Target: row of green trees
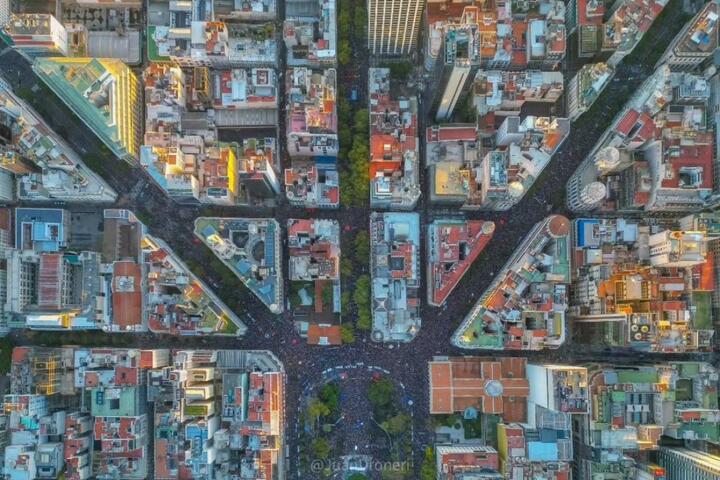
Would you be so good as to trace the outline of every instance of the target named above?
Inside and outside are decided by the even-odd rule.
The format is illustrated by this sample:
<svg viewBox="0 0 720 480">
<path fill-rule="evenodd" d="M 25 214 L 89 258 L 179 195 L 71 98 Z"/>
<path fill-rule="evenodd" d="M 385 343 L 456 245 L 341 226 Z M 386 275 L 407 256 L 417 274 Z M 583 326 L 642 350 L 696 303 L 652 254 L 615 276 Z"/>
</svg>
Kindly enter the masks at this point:
<svg viewBox="0 0 720 480">
<path fill-rule="evenodd" d="M 337 17 L 338 47 L 337 56 L 339 67 L 347 66 L 352 60 L 352 41 L 360 43 L 364 43 L 367 35 L 367 18 L 366 3 L 349 0 L 340 0 L 339 5 L 339 12 Z"/>
<path fill-rule="evenodd" d="M 373 418 L 389 438 L 390 442 L 390 461 L 401 467 L 388 470 L 382 472 L 382 478 L 386 480 L 402 480 L 410 478 L 411 472 L 411 466 L 409 460 L 412 454 L 412 446 L 409 433 L 412 429 L 412 419 L 408 414 L 401 410 L 397 391 L 394 382 L 388 378 L 384 377 L 373 381 L 369 386 L 367 395 L 373 411 Z"/>
<path fill-rule="evenodd" d="M 370 247 L 370 241 L 368 231 L 362 230 L 355 233 L 354 237 L 346 236 L 343 249 L 344 255 L 341 261 L 340 270 L 343 283 L 347 286 L 352 284 L 353 279 L 355 279 L 354 288 L 344 288 L 342 303 L 343 312 L 350 313 L 353 309 L 357 314 L 357 329 L 365 331 L 370 330 L 372 325 L 371 314 L 371 300 L 370 277 L 366 272 L 369 263 Z"/>
<path fill-rule="evenodd" d="M 341 83 L 338 87 L 339 94 L 337 102 L 338 124 L 338 133 L 340 145 L 338 160 L 342 167 L 340 175 L 341 202 L 344 206 L 361 207 L 367 206 L 369 199 L 369 188 L 368 169 L 369 147 L 368 143 L 369 119 L 368 110 L 363 108 L 354 111 L 348 99 L 349 95 L 348 86 L 342 84 L 343 79 L 359 76 L 359 64 L 353 61 L 353 50 L 364 49 L 366 45 L 367 29 L 366 1 L 340 0 L 338 4 L 338 61 Z"/>
<path fill-rule="evenodd" d="M 305 411 L 304 421 L 310 426 L 311 437 L 307 443 L 308 449 L 304 451 L 300 461 L 307 467 L 309 457 L 315 460 L 327 460 L 332 454 L 333 448 L 326 434 L 328 430 L 321 427 L 324 425 L 336 422 L 340 413 L 339 407 L 340 387 L 336 382 L 331 382 L 323 385 L 316 397 L 311 399 Z"/>
<path fill-rule="evenodd" d="M 352 113 L 339 108 L 338 114 L 340 145 L 339 162 L 347 167 L 340 172 L 341 194 L 341 203 L 345 206 L 362 208 L 368 206 L 370 193 L 369 176 L 369 111 L 365 109 L 360 109 Z M 338 104 L 349 102 L 345 99 Z"/>
</svg>

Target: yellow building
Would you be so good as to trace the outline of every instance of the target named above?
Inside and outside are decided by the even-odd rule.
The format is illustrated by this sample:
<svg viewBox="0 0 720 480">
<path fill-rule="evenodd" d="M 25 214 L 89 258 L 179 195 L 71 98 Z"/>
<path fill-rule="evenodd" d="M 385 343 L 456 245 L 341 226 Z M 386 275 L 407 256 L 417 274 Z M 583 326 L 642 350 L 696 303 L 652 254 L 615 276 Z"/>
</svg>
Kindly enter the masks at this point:
<svg viewBox="0 0 720 480">
<path fill-rule="evenodd" d="M 133 162 L 137 161 L 142 137 L 142 98 L 141 85 L 134 73 L 122 61 L 115 59 L 89 58 L 69 58 L 54 57 L 37 59 L 33 66 L 34 71 L 46 84 L 103 142 L 117 157 Z"/>
</svg>

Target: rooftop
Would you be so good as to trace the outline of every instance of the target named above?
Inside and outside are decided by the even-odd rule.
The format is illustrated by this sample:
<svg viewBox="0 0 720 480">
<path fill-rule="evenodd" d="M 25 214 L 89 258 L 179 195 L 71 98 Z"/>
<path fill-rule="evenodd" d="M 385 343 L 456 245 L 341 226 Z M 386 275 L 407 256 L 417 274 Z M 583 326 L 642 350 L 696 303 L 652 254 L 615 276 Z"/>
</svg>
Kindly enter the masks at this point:
<svg viewBox="0 0 720 480">
<path fill-rule="evenodd" d="M 438 58 L 442 54 L 441 60 L 447 65 L 475 65 L 494 68 L 506 68 L 511 65 L 520 69 L 525 68 L 530 64 L 551 66 L 555 65 L 564 57 L 566 48 L 565 7 L 563 2 L 548 0 L 532 3 L 532 10 L 520 4 L 507 5 L 494 2 L 473 3 L 469 2 L 431 2 L 427 7 L 428 30 L 428 51 L 430 59 Z"/>
<path fill-rule="evenodd" d="M 336 61 L 337 40 L 336 9 L 336 0 L 318 0 L 317 16 L 288 15 L 283 24 L 283 38 L 287 49 L 288 65 L 293 66 L 305 65 L 312 66 L 328 65 L 333 66 Z"/>
<path fill-rule="evenodd" d="M 274 65 L 277 60 L 277 48 L 274 38 L 274 23 L 225 23 L 221 21 L 210 22 L 202 21 L 189 21 L 189 16 L 181 9 L 170 16 L 171 24 L 147 25 L 148 58 L 152 61 L 167 61 L 171 58 L 180 64 L 197 65 L 211 64 L 221 66 L 229 63 L 235 66 L 251 66 Z M 170 5 L 184 6 L 183 2 L 170 3 Z"/>
<path fill-rule="evenodd" d="M 212 78 L 213 86 L 213 105 L 217 108 L 277 108 L 277 82 L 275 71 L 269 68 L 255 68 L 249 69 L 213 70 Z"/>
<path fill-rule="evenodd" d="M 145 315 L 143 305 L 145 296 L 142 266 L 132 261 L 114 262 L 113 269 L 112 292 L 112 309 L 113 325 L 122 331 L 130 331 L 144 327 Z"/>
<path fill-rule="evenodd" d="M 143 255 L 147 270 L 147 287 L 146 306 L 148 314 L 148 325 L 151 331 L 187 335 L 218 334 L 234 335 L 238 336 L 246 333 L 248 327 L 217 296 L 204 282 L 194 275 L 180 259 L 162 240 L 146 235 L 143 241 Z"/>
<path fill-rule="evenodd" d="M 436 357 L 429 364 L 430 414 L 444 414 L 461 413 L 465 415 L 490 414 L 499 415 L 504 422 L 524 422 L 527 418 L 527 398 L 531 389 L 526 376 L 526 358 L 510 357 L 497 359 L 474 357 L 460 357 L 454 358 Z"/>
<path fill-rule="evenodd" d="M 428 303 L 437 306 L 443 305 L 447 298 L 490 241 L 495 229 L 495 224 L 489 221 L 471 220 L 465 221 L 449 219 L 435 221 L 428 226 L 427 241 L 428 251 L 426 260 L 428 264 Z"/>
<path fill-rule="evenodd" d="M 571 123 L 566 118 L 527 116 L 523 117 L 507 116 L 496 131 L 492 126 L 495 138 L 494 149 L 482 148 L 478 140 L 484 133 L 474 124 L 450 124 L 428 127 L 426 134 L 426 164 L 429 169 L 431 201 L 442 203 L 459 204 L 468 209 L 507 210 L 520 201 L 546 167 L 553 155 L 568 136 Z"/>
<path fill-rule="evenodd" d="M 607 450 L 633 451 L 657 449 L 660 435 L 678 439 L 690 439 L 705 438 L 712 442 L 717 442 L 720 434 L 720 419 L 715 386 L 711 386 L 706 382 L 717 372 L 709 364 L 697 362 L 675 362 L 653 366 L 596 368 L 591 372 L 589 386 L 591 405 L 588 429 L 592 432 L 587 437 L 592 447 Z M 601 404 L 606 407 L 599 409 L 595 406 Z"/>
<path fill-rule="evenodd" d="M 585 64 L 577 74 L 577 90 L 576 94 L 578 99 L 578 108 L 584 112 L 595 102 L 604 88 L 610 81 L 613 75 L 613 69 L 604 63 Z"/>
<path fill-rule="evenodd" d="M 328 220 L 311 220 L 289 219 L 287 227 L 289 257 L 290 261 L 289 270 L 290 280 L 339 280 L 340 244 L 340 229 L 338 221 Z"/>
<path fill-rule="evenodd" d="M 308 339 L 308 344 L 313 345 L 342 345 L 341 332 L 341 327 L 338 325 L 329 325 L 309 324 L 307 335 Z"/>
<path fill-rule="evenodd" d="M 565 341 L 565 312 L 567 308 L 567 286 L 570 282 L 570 221 L 559 215 L 552 215 L 536 225 L 520 244 L 488 289 L 483 294 L 453 336 L 453 344 L 462 348 L 520 350 L 539 350 L 547 348 L 557 348 Z"/>
<path fill-rule="evenodd" d="M 379 213 L 373 212 L 370 219 L 371 265 L 373 330 L 372 334 L 374 341 L 410 341 L 417 333 L 420 327 L 420 306 L 419 293 L 420 273 L 419 246 L 420 233 L 419 216 L 415 213 Z"/>
<path fill-rule="evenodd" d="M 238 2 L 234 0 L 213 0 L 213 8 L 215 16 L 219 18 L 237 19 L 244 20 L 257 20 L 274 19 L 276 15 L 276 0 L 246 0 L 242 2 Z"/>
<path fill-rule="evenodd" d="M 574 284 L 570 311 L 576 324 L 586 326 L 585 320 L 613 328 L 613 335 L 588 329 L 589 341 L 595 343 L 618 342 L 638 350 L 671 353 L 709 349 L 713 334 L 709 313 L 700 307 L 703 293 L 713 289 L 715 279 L 712 258 L 697 247 L 706 241 L 703 232 L 673 232 L 647 222 L 624 219 L 581 219 L 573 222 L 573 242 Z M 687 282 L 680 268 L 693 268 L 693 281 Z M 685 236 L 689 243 L 685 247 Z"/>
<path fill-rule="evenodd" d="M 0 168 L 15 173 L 19 185 L 18 196 L 22 199 L 41 201 L 55 200 L 106 202 L 114 201 L 117 195 L 105 181 L 86 166 L 78 154 L 67 145 L 42 119 L 33 109 L 11 91 L 0 84 L 0 125 L 11 133 L 0 148 Z"/>
<path fill-rule="evenodd" d="M 600 51 L 617 52 L 617 60 L 611 58 L 610 63 L 615 66 L 620 58 L 632 51 L 666 5 L 668 0 L 624 0 L 610 15 L 607 21 L 603 23 L 605 16 L 605 7 L 601 1 L 595 0 L 579 0 L 577 4 L 577 14 L 579 29 L 580 56 L 593 56 Z"/>
<path fill-rule="evenodd" d="M 37 252 L 56 252 L 67 246 L 68 237 L 69 217 L 67 211 L 60 209 L 36 208 L 15 208 L 15 248 L 22 250 L 33 250 Z"/>
<path fill-rule="evenodd" d="M 339 175 L 334 163 L 335 158 L 330 158 L 333 163 L 320 163 L 316 164 L 294 162 L 293 168 L 285 168 L 284 177 L 286 196 L 291 204 L 313 208 L 338 208 L 340 199 L 339 186 Z"/>
<path fill-rule="evenodd" d="M 281 231 L 276 221 L 272 219 L 253 219 L 198 217 L 195 222 L 195 233 L 232 272 L 241 279 L 247 288 L 251 291 L 274 313 L 281 313 L 284 308 L 281 244 L 280 239 Z"/>
<path fill-rule="evenodd" d="M 316 72 L 306 68 L 295 68 L 287 72 L 288 110 L 288 135 L 305 133 L 316 134 L 337 134 L 336 100 L 336 73 L 334 69 L 330 69 Z"/>
<path fill-rule="evenodd" d="M 139 82 L 132 71 L 121 60 L 111 59 L 81 58 L 38 58 L 33 65 L 33 70 L 106 145 L 118 158 L 136 160 L 141 139 L 140 125 Z"/>
<path fill-rule="evenodd" d="M 520 114 L 522 106 L 527 102 L 555 103 L 563 93 L 563 75 L 559 72 L 543 72 L 535 70 L 517 71 L 479 70 L 473 82 L 473 101 L 479 115 L 483 116 L 491 112 L 498 112 L 498 115 Z"/>
<path fill-rule="evenodd" d="M 568 183 L 571 208 L 581 211 L 599 210 L 604 211 L 688 211 L 702 207 L 711 194 L 712 180 L 714 168 L 711 156 L 715 137 L 707 128 L 706 118 L 710 91 L 708 83 L 703 77 L 683 72 L 671 72 L 667 66 L 662 66 L 648 79 L 631 99 L 613 127 L 596 145 L 591 154 L 581 165 Z M 604 192 L 602 196 L 585 196 L 579 192 L 588 190 L 595 181 Z"/>
<path fill-rule="evenodd" d="M 709 1 L 694 20 L 689 29 L 681 39 L 675 50 L 675 54 L 711 53 L 718 45 L 718 16 L 720 13 L 720 7 L 716 1 Z"/>
<path fill-rule="evenodd" d="M 400 97 L 396 99 L 390 95 L 390 71 L 386 68 L 371 68 L 369 72 L 370 108 L 370 164 L 371 202 L 375 207 L 393 207 L 403 209 L 413 208 L 420 196 L 417 119 L 417 99 L 413 97 Z"/>
</svg>

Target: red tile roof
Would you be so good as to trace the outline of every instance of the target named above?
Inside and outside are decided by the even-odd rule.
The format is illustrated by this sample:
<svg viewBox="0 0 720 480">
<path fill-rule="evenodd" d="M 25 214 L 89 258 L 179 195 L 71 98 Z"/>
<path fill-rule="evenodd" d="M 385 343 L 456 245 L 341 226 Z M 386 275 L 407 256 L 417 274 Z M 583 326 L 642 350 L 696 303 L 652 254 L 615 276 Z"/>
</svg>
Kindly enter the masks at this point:
<svg viewBox="0 0 720 480">
<path fill-rule="evenodd" d="M 141 325 L 143 316 L 142 307 L 142 271 L 140 265 L 132 261 L 120 261 L 114 263 L 113 270 L 112 297 L 113 319 L 113 323 L 118 326 L 123 330 L 128 326 L 132 326 Z"/>
<path fill-rule="evenodd" d="M 472 407 L 484 413 L 501 414 L 505 422 L 522 422 L 526 420 L 526 409 L 529 386 L 525 371 L 526 359 L 515 357 L 502 358 L 498 360 L 474 357 L 456 358 L 445 361 L 433 361 L 429 363 L 430 375 L 430 410 L 431 414 L 452 413 L 460 413 Z"/>
<path fill-rule="evenodd" d="M 615 129 L 617 132 L 625 136 L 628 135 L 635 124 L 640 115 L 639 112 L 633 109 L 629 109 L 623 117 L 618 123 Z"/>
<path fill-rule="evenodd" d="M 326 325 L 310 324 L 308 328 L 307 339 L 308 344 L 313 345 L 342 345 L 340 325 Z"/>
</svg>

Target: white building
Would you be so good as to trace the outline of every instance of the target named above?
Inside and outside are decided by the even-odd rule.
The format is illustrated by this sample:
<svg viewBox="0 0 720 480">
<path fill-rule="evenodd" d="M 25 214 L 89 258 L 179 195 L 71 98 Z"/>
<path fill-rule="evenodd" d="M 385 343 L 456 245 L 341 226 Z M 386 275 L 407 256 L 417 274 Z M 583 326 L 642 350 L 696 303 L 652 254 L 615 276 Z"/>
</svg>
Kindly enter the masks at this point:
<svg viewBox="0 0 720 480">
<path fill-rule="evenodd" d="M 11 14 L 9 20 L 5 25 L 4 32 L 10 37 L 13 47 L 27 55 L 59 55 L 66 56 L 68 52 L 68 42 L 66 28 L 51 14 Z"/>
<path fill-rule="evenodd" d="M 705 237 L 702 232 L 687 232 L 664 230 L 666 231 L 650 235 L 649 239 L 650 257 L 651 266 L 668 268 L 675 267 L 691 267 L 705 263 L 707 254 Z"/>
</svg>

